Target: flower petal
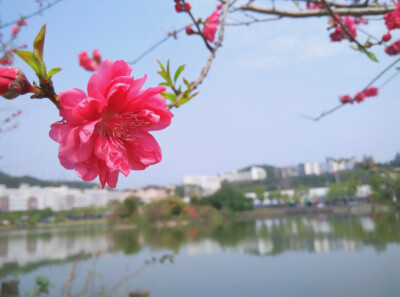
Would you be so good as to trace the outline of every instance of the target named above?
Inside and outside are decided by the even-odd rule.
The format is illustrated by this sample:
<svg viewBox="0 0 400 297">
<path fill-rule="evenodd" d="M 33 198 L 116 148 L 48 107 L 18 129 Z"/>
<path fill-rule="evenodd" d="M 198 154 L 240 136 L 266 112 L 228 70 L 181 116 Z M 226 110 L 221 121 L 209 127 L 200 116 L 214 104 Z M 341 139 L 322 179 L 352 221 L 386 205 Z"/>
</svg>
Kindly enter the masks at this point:
<svg viewBox="0 0 400 297">
<path fill-rule="evenodd" d="M 100 67 L 97 73 L 95 73 L 91 76 L 89 80 L 87 89 L 89 97 L 92 97 L 100 99 L 106 99 L 106 93 L 105 91 L 109 82 L 116 78 L 120 76 L 130 76 L 132 69 L 127 63 L 121 60 L 113 62 L 109 60 L 105 60 Z"/>
</svg>

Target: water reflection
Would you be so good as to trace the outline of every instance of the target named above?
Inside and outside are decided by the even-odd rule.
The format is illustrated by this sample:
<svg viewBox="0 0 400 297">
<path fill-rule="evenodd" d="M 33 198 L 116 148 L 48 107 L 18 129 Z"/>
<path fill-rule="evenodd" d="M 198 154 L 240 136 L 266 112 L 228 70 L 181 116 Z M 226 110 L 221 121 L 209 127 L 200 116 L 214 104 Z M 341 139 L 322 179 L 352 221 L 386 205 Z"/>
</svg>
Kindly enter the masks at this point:
<svg viewBox="0 0 400 297">
<path fill-rule="evenodd" d="M 136 254 L 144 248 L 155 250 L 165 249 L 178 254 L 184 245 L 188 255 L 212 254 L 222 251 L 244 253 L 259 256 L 272 256 L 291 251 L 299 251 L 311 253 L 328 253 L 332 251 L 341 251 L 356 252 L 367 246 L 371 246 L 377 251 L 384 251 L 389 243 L 399 244 L 400 238 L 400 223 L 398 214 L 371 216 L 325 216 L 281 218 L 271 218 L 249 222 L 229 223 L 217 226 L 199 225 L 168 229 L 147 228 L 142 230 L 112 231 L 108 230 L 106 226 L 94 228 L 66 229 L 55 229 L 30 232 L 26 231 L 17 231 L 0 234 L 0 278 L 18 271 L 26 271 L 55 262 L 70 261 L 78 257 L 86 257 L 101 252 L 108 252 L 112 253 L 121 251 L 125 254 Z"/>
</svg>

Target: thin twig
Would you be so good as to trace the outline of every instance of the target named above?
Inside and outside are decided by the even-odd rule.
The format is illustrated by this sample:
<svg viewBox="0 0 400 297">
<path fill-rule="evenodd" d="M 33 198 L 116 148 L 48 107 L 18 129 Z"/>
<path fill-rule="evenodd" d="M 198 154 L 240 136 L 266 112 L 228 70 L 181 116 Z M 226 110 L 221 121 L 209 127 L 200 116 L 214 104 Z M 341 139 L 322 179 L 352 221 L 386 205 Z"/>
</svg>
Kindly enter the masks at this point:
<svg viewBox="0 0 400 297">
<path fill-rule="evenodd" d="M 377 75 L 377 76 L 368 83 L 364 89 L 364 90 L 371 86 L 376 82 L 374 81 L 376 81 L 384 74 L 393 67 L 399 62 L 400 62 L 400 58 L 398 58 Z"/>
<path fill-rule="evenodd" d="M 166 36 L 157 42 L 146 50 L 136 58 L 134 60 L 126 62 L 128 64 L 134 65 L 135 64 L 144 57 L 158 47 L 168 40 L 170 38 L 176 36 L 176 35 L 184 30 L 186 26 L 168 33 L 167 32 L 167 36 Z"/>
<path fill-rule="evenodd" d="M 63 0 L 55 0 L 54 2 L 50 3 L 46 6 L 42 8 L 41 8 L 37 11 L 32 13 L 22 17 L 25 19 L 28 19 L 40 14 L 45 11 L 52 7 Z M 0 25 L 0 29 L 13 25 L 17 24 L 16 23 L 19 19 L 17 20 L 8 22 Z"/>
<path fill-rule="evenodd" d="M 237 21 L 236 23 L 227 23 L 224 25 L 229 26 L 246 26 L 251 25 L 257 23 L 262 23 L 272 21 L 278 20 L 282 18 L 281 16 L 276 16 L 278 17 L 263 19 L 257 19 L 252 21 L 244 22 Z"/>
<path fill-rule="evenodd" d="M 309 119 L 314 121 L 318 121 L 322 118 L 330 114 L 331 114 L 337 110 L 344 106 L 344 104 L 341 104 L 329 110 L 322 113 L 317 117 L 312 117 L 304 115 L 300 115 L 301 117 Z"/>
</svg>

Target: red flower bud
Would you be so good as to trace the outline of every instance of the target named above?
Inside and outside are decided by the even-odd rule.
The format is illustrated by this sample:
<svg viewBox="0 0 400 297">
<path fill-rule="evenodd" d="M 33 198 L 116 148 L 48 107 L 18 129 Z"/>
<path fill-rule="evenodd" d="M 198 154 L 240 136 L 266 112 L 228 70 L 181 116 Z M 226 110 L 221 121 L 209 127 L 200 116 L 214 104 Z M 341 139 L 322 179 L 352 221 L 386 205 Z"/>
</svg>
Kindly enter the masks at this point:
<svg viewBox="0 0 400 297">
<path fill-rule="evenodd" d="M 366 96 L 362 93 L 358 92 L 355 96 L 354 99 L 357 103 L 361 103 L 360 102 L 364 101 L 365 97 Z"/>
<path fill-rule="evenodd" d="M 24 74 L 20 69 L 13 67 L 0 67 L 0 95 L 7 99 L 13 99 L 20 95 L 35 91 L 35 89 L 29 82 Z"/>
<path fill-rule="evenodd" d="M 194 30 L 189 26 L 188 25 L 185 29 L 187 35 L 190 35 L 194 33 Z"/>
<path fill-rule="evenodd" d="M 374 87 L 370 87 L 366 88 L 363 92 L 364 96 L 366 97 L 370 97 L 377 96 L 378 94 L 378 89 Z"/>
<path fill-rule="evenodd" d="M 219 11 L 222 7 L 222 4 L 220 2 L 217 6 L 217 8 Z"/>
<path fill-rule="evenodd" d="M 387 33 L 382 36 L 382 40 L 385 42 L 388 42 L 391 38 L 392 37 L 390 33 Z"/>
<path fill-rule="evenodd" d="M 191 9 L 191 4 L 189 3 L 185 3 L 185 9 L 186 11 L 190 11 Z"/>
<path fill-rule="evenodd" d="M 178 3 L 175 5 L 175 9 L 177 12 L 181 12 L 183 9 L 182 4 L 180 3 Z"/>
<path fill-rule="evenodd" d="M 340 100 L 342 104 L 350 103 L 354 103 L 353 102 L 352 98 L 348 95 L 344 95 L 340 97 Z"/>
</svg>

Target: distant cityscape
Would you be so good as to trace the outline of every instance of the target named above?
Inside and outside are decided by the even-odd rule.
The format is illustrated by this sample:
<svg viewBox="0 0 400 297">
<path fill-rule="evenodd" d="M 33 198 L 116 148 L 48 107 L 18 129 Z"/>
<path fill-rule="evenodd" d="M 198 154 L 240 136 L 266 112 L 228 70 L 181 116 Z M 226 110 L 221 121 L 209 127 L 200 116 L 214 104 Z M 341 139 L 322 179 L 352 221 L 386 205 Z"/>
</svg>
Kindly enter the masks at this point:
<svg viewBox="0 0 400 297">
<path fill-rule="evenodd" d="M 34 209 L 44 209 L 48 208 L 57 211 L 93 206 L 105 206 L 112 201 L 122 201 L 130 196 L 136 196 L 144 203 L 159 200 L 169 196 L 179 195 L 186 201 L 190 201 L 190 197 L 194 195 L 201 196 L 211 195 L 220 189 L 225 182 L 230 184 L 263 181 L 270 178 L 267 170 L 261 166 L 252 166 L 245 169 L 237 169 L 221 174 L 213 176 L 199 175 L 185 175 L 181 185 L 157 186 L 150 186 L 123 191 L 118 191 L 94 187 L 90 189 L 79 189 L 66 186 L 50 186 L 46 187 L 26 184 L 22 184 L 17 188 L 10 188 L 0 184 L 0 211 L 24 211 Z M 312 175 L 316 176 L 329 173 L 335 173 L 346 170 L 352 170 L 354 166 L 354 159 L 345 159 L 335 160 L 328 157 L 326 163 L 316 162 L 307 162 L 301 163 L 296 166 L 275 167 L 269 166 L 273 171 L 274 178 L 278 177 L 282 179 L 294 177 Z M 328 191 L 328 187 L 309 188 L 309 197 L 323 197 Z M 367 185 L 358 188 L 358 195 L 362 197 L 368 196 L 371 191 Z M 248 192 L 245 196 L 254 200 L 255 204 L 259 203 L 254 193 Z M 294 189 L 283 189 L 282 193 L 289 196 L 294 195 Z M 264 196 L 268 205 L 269 193 L 265 191 Z"/>
</svg>

